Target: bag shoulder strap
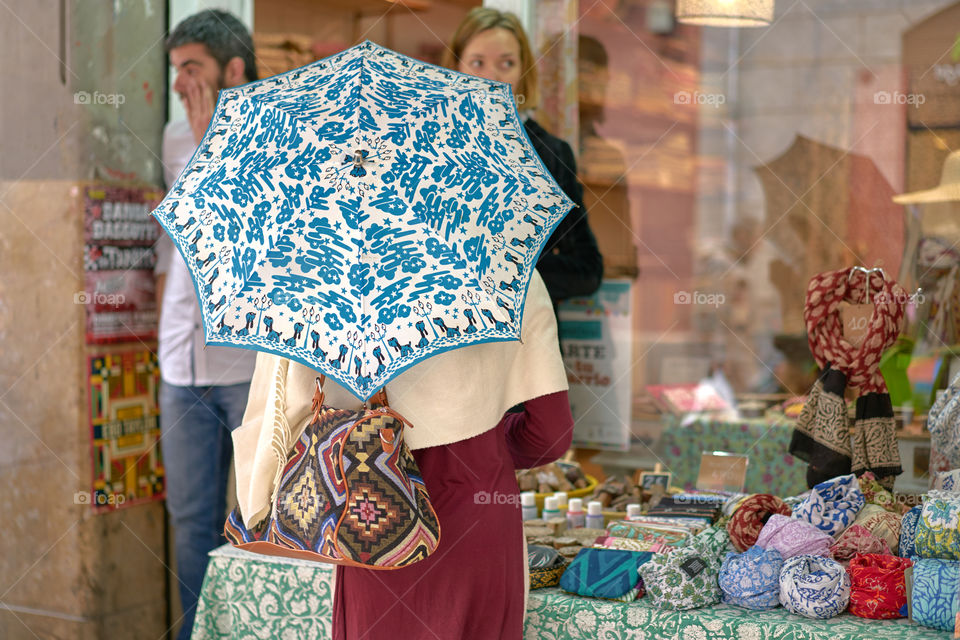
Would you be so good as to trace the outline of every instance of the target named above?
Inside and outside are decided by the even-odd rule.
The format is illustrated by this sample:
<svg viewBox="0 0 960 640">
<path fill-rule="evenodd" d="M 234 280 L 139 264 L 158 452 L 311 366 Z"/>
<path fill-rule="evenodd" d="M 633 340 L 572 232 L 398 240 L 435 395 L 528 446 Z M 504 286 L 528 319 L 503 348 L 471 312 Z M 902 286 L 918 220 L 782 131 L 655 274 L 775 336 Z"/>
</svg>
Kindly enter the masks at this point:
<svg viewBox="0 0 960 640">
<path fill-rule="evenodd" d="M 314 413 L 314 421 L 318 419 L 322 408 L 325 396 L 323 389 L 326 380 L 325 375 L 321 373 L 316 379 L 316 388 L 312 399 L 311 408 Z M 385 387 L 381 387 L 381 389 L 373 396 L 369 402 L 371 407 L 388 407 L 387 393 Z"/>
</svg>

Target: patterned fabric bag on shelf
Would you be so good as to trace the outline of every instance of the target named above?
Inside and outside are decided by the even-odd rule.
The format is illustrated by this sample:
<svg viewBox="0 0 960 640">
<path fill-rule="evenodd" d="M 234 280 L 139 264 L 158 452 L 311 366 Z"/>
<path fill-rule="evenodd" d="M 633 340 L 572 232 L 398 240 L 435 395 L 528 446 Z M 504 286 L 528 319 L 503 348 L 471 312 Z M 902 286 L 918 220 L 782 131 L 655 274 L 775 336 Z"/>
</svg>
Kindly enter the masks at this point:
<svg viewBox="0 0 960 640">
<path fill-rule="evenodd" d="M 865 503 L 864 495 L 860 490 L 857 478 L 852 473 L 824 481 L 813 487 L 804 502 L 794 509 L 793 517 L 810 523 L 825 532 L 833 536 L 838 534 L 853 523 Z"/>
<path fill-rule="evenodd" d="M 733 513 L 727 524 L 727 528 L 731 541 L 736 549 L 741 552 L 745 551 L 756 543 L 758 536 L 764 525 L 774 513 L 789 516 L 793 511 L 779 498 L 769 494 L 758 494 L 743 499 Z"/>
<path fill-rule="evenodd" d="M 913 573 L 913 586 L 911 594 L 911 619 L 918 624 L 947 631 L 953 630 L 956 616 L 960 611 L 960 562 L 952 560 L 932 559 L 919 559 L 914 562 Z"/>
<path fill-rule="evenodd" d="M 820 556 L 800 555 L 787 560 L 781 570 L 780 577 L 780 602 L 786 609 L 796 614 L 816 619 L 827 619 L 840 614 L 847 608 L 850 596 L 850 578 L 843 566 L 834 560 Z"/>
<path fill-rule="evenodd" d="M 686 610 L 709 606 L 720 601 L 721 593 L 718 581 L 719 561 L 712 551 L 704 552 L 704 547 L 691 545 L 677 549 L 668 554 L 658 554 L 639 569 L 651 603 L 662 609 Z"/>
<path fill-rule="evenodd" d="M 630 602 L 643 595 L 643 586 L 638 569 L 653 557 L 654 553 L 612 549 L 585 548 L 580 550 L 561 577 L 559 584 L 560 588 L 568 592 L 583 596 Z"/>
<path fill-rule="evenodd" d="M 960 494 L 954 492 L 930 491 L 925 497 L 916 528 L 915 539 L 915 553 L 922 558 L 934 558 L 960 560 Z"/>
<path fill-rule="evenodd" d="M 757 539 L 756 545 L 764 549 L 776 549 L 781 555 L 784 560 L 800 555 L 817 555 L 826 557 L 830 555 L 830 548 L 834 541 L 833 537 L 806 521 L 777 514 L 773 514 L 764 526 Z"/>
<path fill-rule="evenodd" d="M 754 546 L 739 554 L 731 552 L 727 554 L 719 573 L 718 583 L 723 593 L 723 602 L 754 610 L 772 609 L 779 605 L 779 577 L 783 564 L 783 558 L 776 549 L 765 550 L 758 546 Z"/>
<path fill-rule="evenodd" d="M 377 408 L 366 408 L 359 411 L 337 409 L 325 405 L 321 376 L 313 400 L 314 417 L 280 466 L 281 477 L 276 482 L 271 514 L 251 530 L 246 527 L 238 507 L 229 515 L 223 533 L 234 546 L 254 552 L 371 569 L 397 569 L 424 559 L 436 550 L 440 536 L 440 526 L 415 460 L 403 440 L 403 427 L 412 425 L 388 407 L 385 390 L 381 390 L 374 399 Z"/>
<path fill-rule="evenodd" d="M 530 580 L 530 589 L 536 589 L 556 586 L 569 563 L 566 559 L 561 556 L 555 549 L 539 545 L 528 545 L 528 560 Z"/>
<path fill-rule="evenodd" d="M 907 597 L 904 571 L 913 565 L 911 560 L 888 555 L 868 554 L 859 554 L 852 559 L 848 568 L 851 581 L 851 590 L 849 608 L 851 614 L 861 617 L 876 619 L 891 619 L 908 616 Z"/>
</svg>

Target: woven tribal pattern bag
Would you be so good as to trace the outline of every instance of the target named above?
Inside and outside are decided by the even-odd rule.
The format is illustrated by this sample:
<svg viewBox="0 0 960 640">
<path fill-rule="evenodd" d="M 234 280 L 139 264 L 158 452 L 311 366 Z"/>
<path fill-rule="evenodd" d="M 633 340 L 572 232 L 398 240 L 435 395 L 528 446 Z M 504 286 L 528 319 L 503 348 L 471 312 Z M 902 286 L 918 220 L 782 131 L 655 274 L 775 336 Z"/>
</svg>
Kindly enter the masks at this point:
<svg viewBox="0 0 960 640">
<path fill-rule="evenodd" d="M 427 558 L 436 548 L 440 537 L 440 527 L 415 460 L 403 440 L 404 418 L 389 408 L 383 390 L 373 399 L 378 408 L 365 408 L 358 411 L 336 409 L 323 404 L 322 379 L 318 378 L 313 404 L 314 417 L 287 456 L 274 498 L 270 515 L 251 530 L 245 527 L 239 508 L 230 513 L 223 533 L 234 546 L 255 552 L 372 569 L 396 569 Z"/>
</svg>

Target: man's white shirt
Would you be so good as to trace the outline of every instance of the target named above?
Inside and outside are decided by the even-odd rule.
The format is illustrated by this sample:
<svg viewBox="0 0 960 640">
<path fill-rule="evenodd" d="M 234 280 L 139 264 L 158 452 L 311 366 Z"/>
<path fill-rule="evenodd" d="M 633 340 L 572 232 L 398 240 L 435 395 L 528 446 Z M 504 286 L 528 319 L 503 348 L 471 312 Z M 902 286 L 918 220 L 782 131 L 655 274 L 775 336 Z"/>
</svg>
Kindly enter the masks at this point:
<svg viewBox="0 0 960 640">
<path fill-rule="evenodd" d="M 255 365 L 257 352 L 247 349 L 205 345 L 200 308 L 193 282 L 184 259 L 167 234 L 163 232 L 156 246 L 157 257 L 156 274 L 167 274 L 159 323 L 158 354 L 162 378 L 167 383 L 179 386 L 205 386 L 238 384 L 251 381 Z M 197 148 L 191 128 L 186 120 L 167 123 L 164 131 L 162 151 L 165 181 L 169 190 Z"/>
</svg>

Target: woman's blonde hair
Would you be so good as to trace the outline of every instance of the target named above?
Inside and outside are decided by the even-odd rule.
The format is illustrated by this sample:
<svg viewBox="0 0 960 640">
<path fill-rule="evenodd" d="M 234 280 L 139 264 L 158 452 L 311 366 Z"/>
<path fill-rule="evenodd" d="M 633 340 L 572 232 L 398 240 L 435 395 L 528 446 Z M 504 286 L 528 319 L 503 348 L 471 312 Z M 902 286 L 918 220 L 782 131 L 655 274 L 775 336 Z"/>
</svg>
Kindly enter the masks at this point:
<svg viewBox="0 0 960 640">
<path fill-rule="evenodd" d="M 523 109 L 533 109 L 538 105 L 539 99 L 537 70 L 529 40 L 516 14 L 483 7 L 476 7 L 470 11 L 458 27 L 443 55 L 442 62 L 443 66 L 458 71 L 463 52 L 470 40 L 479 33 L 495 28 L 502 28 L 512 33 L 518 42 L 520 51 L 520 78 L 517 89 L 518 106 Z"/>
</svg>

